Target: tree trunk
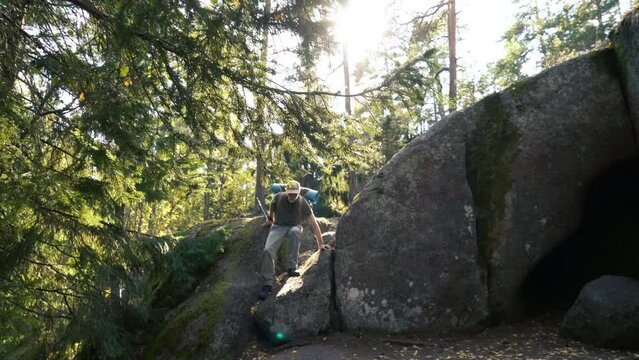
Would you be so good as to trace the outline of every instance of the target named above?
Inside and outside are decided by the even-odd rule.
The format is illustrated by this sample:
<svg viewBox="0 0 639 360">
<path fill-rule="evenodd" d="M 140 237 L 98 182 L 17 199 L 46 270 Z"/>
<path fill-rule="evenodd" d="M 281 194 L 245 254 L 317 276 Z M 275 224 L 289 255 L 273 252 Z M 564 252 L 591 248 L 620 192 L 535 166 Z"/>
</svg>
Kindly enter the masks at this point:
<svg viewBox="0 0 639 360">
<path fill-rule="evenodd" d="M 255 194 L 256 199 L 254 203 L 253 213 L 261 213 L 258 200 L 263 203 L 265 202 L 265 193 L 263 185 L 264 179 L 264 169 L 265 167 L 263 153 L 261 152 L 265 150 L 265 144 L 260 139 L 261 133 L 258 133 L 256 137 L 255 146 L 257 156 L 256 157 Z M 267 63 L 268 45 L 268 25 L 270 20 L 271 4 L 271 0 L 265 0 L 264 10 L 265 18 L 262 30 L 262 46 L 260 60 L 261 64 L 266 67 Z M 265 113 L 263 101 L 258 97 L 257 106 L 258 115 L 264 120 Z M 268 75 L 263 74 L 264 78 Z M 260 126 L 264 122 L 260 122 Z"/>
<path fill-rule="evenodd" d="M 343 46 L 343 58 L 344 80 L 344 84 L 345 104 L 345 110 L 348 115 L 351 115 L 351 109 L 350 96 L 349 98 L 350 92 L 350 77 L 349 70 L 348 53 L 347 46 L 345 43 Z"/>
<path fill-rule="evenodd" d="M 203 220 L 205 221 L 210 220 L 210 202 L 211 194 L 207 186 L 207 190 L 204 195 L 204 201 Z"/>
<path fill-rule="evenodd" d="M 158 234 L 157 227 L 156 215 L 157 211 L 157 202 L 154 202 L 151 207 L 151 214 L 149 218 L 149 222 L 148 229 L 149 234 L 154 235 L 154 236 Z"/>
<path fill-rule="evenodd" d="M 138 212 L 137 220 L 135 220 L 135 230 L 137 234 L 141 233 L 144 220 L 145 206 L 145 205 L 144 201 L 141 201 L 138 205 Z"/>
<path fill-rule="evenodd" d="M 345 107 L 345 112 L 349 115 L 351 115 L 350 90 L 350 76 L 348 58 L 347 44 L 343 44 L 343 58 L 344 80 Z M 349 204 L 352 204 L 356 194 L 358 190 L 357 177 L 355 172 L 353 169 L 349 169 L 348 177 L 349 191 L 348 197 L 349 201 Z M 349 140 L 351 142 L 355 140 L 351 137 Z"/>
<path fill-rule="evenodd" d="M 210 212 L 211 205 L 211 193 L 213 185 L 212 178 L 213 168 L 213 164 L 210 158 L 207 162 L 207 180 L 206 189 L 204 195 L 204 202 L 203 217 L 204 221 L 211 220 L 211 210 Z"/>
<path fill-rule="evenodd" d="M 449 87 L 449 106 L 450 112 L 456 110 L 457 106 L 457 70 L 456 47 L 456 19 L 455 0 L 450 0 L 448 10 L 448 32 L 449 54 L 449 72 L 450 76 Z"/>
<path fill-rule="evenodd" d="M 540 47 L 540 53 L 542 54 L 542 58 L 541 63 L 543 68 L 547 68 L 546 61 L 548 52 L 546 42 L 544 38 L 543 29 L 537 29 L 533 24 L 533 32 L 539 41 Z M 544 20 L 541 17 L 539 13 L 539 6 L 537 1 L 535 0 L 534 7 L 536 23 L 539 24 L 543 23 Z"/>
<path fill-rule="evenodd" d="M 224 167 L 221 168 L 220 183 L 218 209 L 218 217 L 221 217 L 223 212 L 224 196 L 224 191 L 225 179 L 226 181 L 224 174 Z"/>
<path fill-rule="evenodd" d="M 437 97 L 437 92 L 433 91 L 433 118 L 430 123 L 429 121 L 429 126 L 439 120 L 438 118 L 439 110 L 438 102 Z"/>
<path fill-rule="evenodd" d="M 256 170 L 256 174 L 255 193 L 256 199 L 255 204 L 254 213 L 262 213 L 258 203 L 257 198 L 263 205 L 265 202 L 265 193 L 263 185 L 264 173 L 264 163 L 260 154 L 257 158 Z"/>
<path fill-rule="evenodd" d="M 603 35 L 604 23 L 603 25 L 602 15 L 601 4 L 601 0 L 596 0 L 594 1 L 596 8 L 597 18 L 598 24 L 596 32 L 596 36 L 595 45 L 596 47 L 603 43 L 605 39 Z"/>
<path fill-rule="evenodd" d="M 14 84 L 19 68 L 17 62 L 22 60 L 22 44 L 24 37 L 20 30 L 22 29 L 24 17 L 28 10 L 29 1 L 18 0 L 20 1 L 11 1 L 4 13 L 0 18 L 0 45 L 4 48 L 0 55 L 0 94 L 6 95 L 13 90 Z"/>
</svg>

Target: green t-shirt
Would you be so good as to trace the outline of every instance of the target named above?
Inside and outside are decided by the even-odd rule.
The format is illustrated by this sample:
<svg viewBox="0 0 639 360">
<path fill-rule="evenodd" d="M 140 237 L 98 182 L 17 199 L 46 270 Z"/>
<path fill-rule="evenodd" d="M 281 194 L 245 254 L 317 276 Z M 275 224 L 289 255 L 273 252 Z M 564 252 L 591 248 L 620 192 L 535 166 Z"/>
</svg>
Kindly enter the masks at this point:
<svg viewBox="0 0 639 360">
<path fill-rule="evenodd" d="M 308 218 L 312 213 L 310 206 L 303 196 L 299 195 L 296 201 L 292 203 L 288 201 L 287 196 L 282 193 L 278 193 L 271 202 L 270 209 L 274 211 L 275 215 L 275 224 L 283 226 L 293 226 L 301 224 L 304 219 Z"/>
</svg>

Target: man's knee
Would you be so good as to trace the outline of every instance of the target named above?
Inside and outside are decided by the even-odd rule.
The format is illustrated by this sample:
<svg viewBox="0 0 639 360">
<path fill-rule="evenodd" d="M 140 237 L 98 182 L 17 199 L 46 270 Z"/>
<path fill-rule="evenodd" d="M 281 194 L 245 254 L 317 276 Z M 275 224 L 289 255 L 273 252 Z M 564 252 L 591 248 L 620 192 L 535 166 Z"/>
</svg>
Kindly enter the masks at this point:
<svg viewBox="0 0 639 360">
<path fill-rule="evenodd" d="M 272 248 L 265 247 L 264 251 L 263 252 L 263 256 L 268 256 L 273 259 L 275 259 L 277 256 L 278 249 L 274 248 L 270 247 Z"/>
<path fill-rule="evenodd" d="M 288 236 L 290 237 L 294 237 L 301 238 L 302 235 L 302 231 L 301 226 L 295 226 L 289 230 Z"/>
</svg>

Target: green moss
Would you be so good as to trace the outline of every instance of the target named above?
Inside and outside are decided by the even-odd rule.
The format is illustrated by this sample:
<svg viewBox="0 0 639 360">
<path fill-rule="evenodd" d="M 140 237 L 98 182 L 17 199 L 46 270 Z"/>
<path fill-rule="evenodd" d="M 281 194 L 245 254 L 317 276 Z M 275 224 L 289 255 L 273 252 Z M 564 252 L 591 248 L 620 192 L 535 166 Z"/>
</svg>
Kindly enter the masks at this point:
<svg viewBox="0 0 639 360">
<path fill-rule="evenodd" d="M 483 106 L 477 120 L 469 142 L 469 150 L 467 175 L 477 210 L 477 235 L 480 254 L 479 263 L 488 272 L 485 274 L 488 285 L 493 268 L 490 260 L 504 227 L 504 219 L 506 207 L 506 194 L 511 188 L 513 181 L 511 170 L 511 164 L 516 155 L 520 134 L 517 128 L 509 121 L 510 115 L 502 102 L 499 94 L 494 94 L 484 99 L 478 106 Z"/>
<path fill-rule="evenodd" d="M 217 219 L 213 219 L 204 222 L 197 225 L 199 228 L 198 232 L 197 232 L 196 236 L 200 236 L 212 230 L 214 230 L 224 225 L 226 221 L 225 220 Z"/>
<path fill-rule="evenodd" d="M 627 89 L 628 73 L 628 66 L 627 62 L 630 60 L 627 53 L 627 50 L 624 45 L 624 39 L 622 35 L 622 30 L 624 30 L 625 25 L 622 23 L 615 31 L 611 36 L 611 40 L 613 44 L 614 54 L 615 52 L 616 58 L 617 68 L 623 84 L 624 88 Z M 638 54 L 634 54 L 635 56 Z"/>
<path fill-rule="evenodd" d="M 526 98 L 525 97 L 536 89 L 536 78 L 526 78 L 512 85 L 509 89 L 512 94 L 513 98 L 518 99 Z"/>
<path fill-rule="evenodd" d="M 624 62 L 622 58 L 619 59 L 620 61 L 616 58 L 615 53 L 612 49 L 604 49 L 599 51 L 595 51 L 584 56 L 593 63 L 597 70 L 601 73 L 607 74 L 612 77 L 617 78 L 623 73 L 624 69 L 620 69 L 619 63 L 623 64 Z"/>
<path fill-rule="evenodd" d="M 211 284 L 210 290 L 199 294 L 181 309 L 172 317 L 168 319 L 162 331 L 149 346 L 145 354 L 145 359 L 154 359 L 160 356 L 163 352 L 168 351 L 177 358 L 188 358 L 199 359 L 214 340 L 215 331 L 228 303 L 233 300 L 228 298 L 227 291 L 231 274 L 233 274 L 240 261 L 249 249 L 251 242 L 255 240 L 255 232 L 263 221 L 262 217 L 239 219 L 224 223 L 221 227 L 207 231 L 203 237 L 211 236 L 213 234 L 229 234 L 223 238 L 224 248 L 229 250 L 222 255 L 229 261 L 229 266 L 220 279 L 205 280 Z M 195 331 L 188 328 L 203 316 L 202 324 L 198 325 L 199 330 L 193 335 L 197 339 L 194 345 L 180 348 L 183 334 L 187 331 Z"/>
<path fill-rule="evenodd" d="M 229 226 L 232 235 L 229 237 L 227 247 L 231 250 L 229 255 L 231 263 L 235 265 L 239 263 L 243 256 L 248 251 L 252 241 L 255 241 L 255 232 L 260 230 L 260 226 L 264 221 L 264 217 L 257 217 L 253 218 L 245 218 L 236 220 L 224 226 Z"/>
<path fill-rule="evenodd" d="M 168 322 L 159 335 L 149 347 L 145 355 L 145 359 L 154 359 L 159 357 L 165 350 L 169 350 L 178 358 L 200 358 L 203 353 L 213 340 L 214 332 L 216 326 L 223 314 L 226 303 L 228 300 L 225 295 L 228 284 L 226 281 L 220 281 L 215 285 L 213 289 L 202 294 L 192 302 L 187 305 L 172 318 Z M 183 334 L 188 331 L 188 326 L 201 316 L 205 317 L 198 334 L 196 334 L 197 340 L 195 345 L 180 348 L 180 344 Z"/>
</svg>

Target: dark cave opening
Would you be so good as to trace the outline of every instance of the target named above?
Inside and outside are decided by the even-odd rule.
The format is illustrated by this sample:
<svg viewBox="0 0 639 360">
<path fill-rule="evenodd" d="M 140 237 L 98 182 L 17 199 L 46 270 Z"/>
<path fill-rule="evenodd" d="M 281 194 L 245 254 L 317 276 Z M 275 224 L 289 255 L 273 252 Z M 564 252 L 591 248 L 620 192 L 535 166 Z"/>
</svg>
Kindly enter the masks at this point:
<svg viewBox="0 0 639 360">
<path fill-rule="evenodd" d="M 639 157 L 618 162 L 601 172 L 590 185 L 585 197 L 580 227 L 574 233 L 540 261 L 523 282 L 521 289 L 522 300 L 527 314 L 532 315 L 550 312 L 565 311 L 573 304 L 583 286 L 587 283 L 603 275 L 617 275 L 630 277 L 639 280 Z"/>
</svg>

